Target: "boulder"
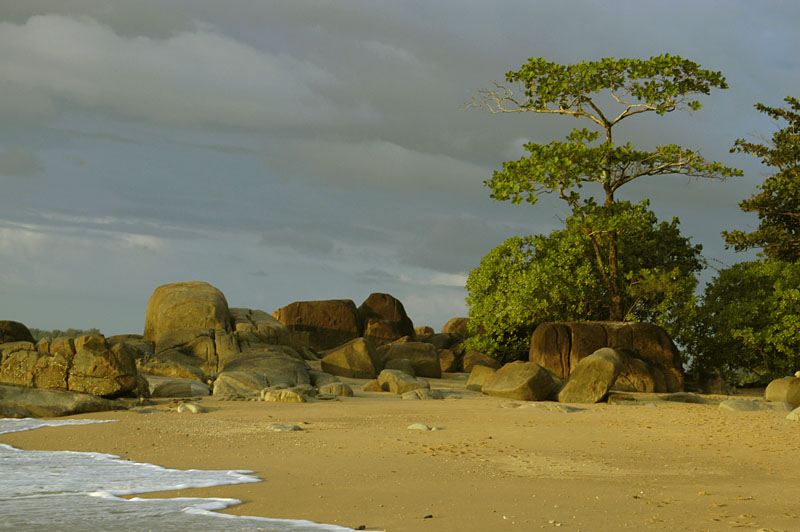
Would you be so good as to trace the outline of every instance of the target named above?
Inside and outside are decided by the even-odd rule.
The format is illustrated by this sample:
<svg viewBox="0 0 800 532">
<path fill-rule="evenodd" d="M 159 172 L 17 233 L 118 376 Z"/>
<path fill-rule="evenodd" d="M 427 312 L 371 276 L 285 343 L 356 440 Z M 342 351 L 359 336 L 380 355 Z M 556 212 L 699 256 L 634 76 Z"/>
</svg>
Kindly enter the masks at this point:
<svg viewBox="0 0 800 532">
<path fill-rule="evenodd" d="M 408 359 L 411 363 L 417 376 L 432 378 L 441 378 L 441 369 L 438 352 L 434 345 L 424 342 L 406 342 L 404 343 L 394 343 L 381 346 L 378 350 L 378 352 L 384 365 L 390 360 L 399 359 Z"/>
<path fill-rule="evenodd" d="M 793 421 L 800 421 L 800 407 L 794 409 L 788 414 L 786 419 Z"/>
<path fill-rule="evenodd" d="M 350 300 L 325 300 L 323 301 L 302 301 L 292 303 L 275 311 L 272 316 L 288 328 L 295 337 L 308 344 L 313 349 L 321 351 L 333 348 L 362 336 L 357 309 L 354 302 Z"/>
<path fill-rule="evenodd" d="M 321 366 L 322 370 L 332 375 L 354 378 L 374 378 L 382 367 L 379 356 L 372 341 L 366 338 L 356 338 L 343 345 L 322 353 Z"/>
<path fill-rule="evenodd" d="M 377 346 L 391 342 L 401 337 L 414 335 L 414 328 L 411 320 L 407 315 L 402 303 L 391 295 L 383 293 L 372 293 L 357 309 L 360 322 L 363 328 L 363 336 L 369 339 Z"/>
<path fill-rule="evenodd" d="M 387 361 L 385 365 L 385 369 L 399 370 L 413 377 L 416 377 L 416 374 L 413 365 L 410 360 L 406 359 L 392 359 Z"/>
<path fill-rule="evenodd" d="M 237 371 L 226 371 L 218 375 L 213 384 L 213 396 L 228 395 L 239 395 L 246 396 L 259 395 L 262 389 L 269 386 L 267 379 L 261 374 Z"/>
<path fill-rule="evenodd" d="M 623 371 L 623 382 L 644 388 L 652 385 L 655 392 L 672 392 L 683 391 L 682 361 L 676 347 L 664 329 L 654 324 L 626 322 L 567 322 L 563 323 L 544 323 L 538 326 L 532 336 L 528 359 L 545 367 L 561 378 L 567 378 L 581 360 L 602 347 L 610 347 L 646 362 L 650 376 L 641 373 L 645 367 L 637 363 L 627 364 Z M 627 371 L 633 371 L 630 377 L 626 379 Z M 635 389 L 642 392 L 647 389 Z"/>
<path fill-rule="evenodd" d="M 341 381 L 337 377 L 329 373 L 313 369 L 309 369 L 308 374 L 309 372 L 310 381 L 312 385 L 318 387 L 322 387 L 328 384 L 336 383 Z"/>
<path fill-rule="evenodd" d="M 503 366 L 498 360 L 483 353 L 475 351 L 469 351 L 464 355 L 462 364 L 464 372 L 471 372 L 474 366 L 479 365 L 489 367 L 493 369 L 498 369 Z"/>
<path fill-rule="evenodd" d="M 700 376 L 697 383 L 701 392 L 706 394 L 731 395 L 734 390 L 733 389 L 722 376 L 716 373 L 706 374 Z"/>
<path fill-rule="evenodd" d="M 482 391 L 483 387 L 490 378 L 495 374 L 496 370 L 487 366 L 475 365 L 471 371 L 466 386 L 467 390 L 478 391 Z"/>
<path fill-rule="evenodd" d="M 177 351 L 168 351 L 162 355 L 158 355 L 139 352 L 135 354 L 135 360 L 137 368 L 139 372 L 162 377 L 192 379 L 200 381 L 205 381 L 206 377 L 205 373 L 196 365 L 198 360 L 194 358 Z"/>
<path fill-rule="evenodd" d="M 287 389 L 282 389 L 280 390 L 264 390 L 262 394 L 261 399 L 266 402 L 304 403 L 307 402 L 306 396 L 296 391 Z"/>
<path fill-rule="evenodd" d="M 795 407 L 800 407 L 800 378 L 796 377 L 785 377 L 771 381 L 768 385 L 765 391 L 765 400 L 772 402 L 784 402 L 792 404 Z"/>
<path fill-rule="evenodd" d="M 53 355 L 37 351 L 33 343 L 28 341 L 0 344 L 0 383 L 35 388 L 68 390 L 67 381 L 73 357 L 73 353 Z"/>
<path fill-rule="evenodd" d="M 278 350 L 263 350 L 263 351 L 250 353 L 248 357 L 235 360 L 224 367 L 223 371 L 233 371 L 258 374 L 264 377 L 270 386 L 283 385 L 290 387 L 303 384 L 310 384 L 310 378 L 307 365 L 303 360 L 299 360 Z"/>
<path fill-rule="evenodd" d="M 401 395 L 407 392 L 421 388 L 430 388 L 429 383 L 425 380 L 413 377 L 401 371 L 388 369 L 381 371 L 377 380 L 382 390 Z"/>
<path fill-rule="evenodd" d="M 533 401 L 539 401 L 547 399 L 558 387 L 558 383 L 552 374 L 541 366 L 535 363 L 520 361 L 516 361 L 507 364 L 493 373 L 482 387 L 482 392 L 488 395 L 516 400 Z"/>
<path fill-rule="evenodd" d="M 658 369 L 651 366 L 628 351 L 618 350 L 617 352 L 622 361 L 623 367 L 621 372 L 614 384 L 613 389 L 619 391 L 653 393 L 658 388 L 663 390 L 663 374 L 660 379 L 654 376 L 660 373 Z"/>
<path fill-rule="evenodd" d="M 425 388 L 420 388 L 406 392 L 401 395 L 401 400 L 441 400 L 444 398 L 441 392 L 437 390 L 433 390 Z"/>
<path fill-rule="evenodd" d="M 435 334 L 421 340 L 424 342 L 431 343 L 438 349 L 452 349 L 464 339 L 458 335 L 447 333 L 443 333 L 441 334 Z"/>
<path fill-rule="evenodd" d="M 195 281 L 166 284 L 158 287 L 148 301 L 143 339 L 157 342 L 162 334 L 169 332 L 190 329 L 219 329 L 227 332 L 231 332 L 231 318 L 227 302 L 221 291 L 207 283 Z"/>
<path fill-rule="evenodd" d="M 237 332 L 248 332 L 253 334 L 260 338 L 264 344 L 279 345 L 291 345 L 291 333 L 287 327 L 268 313 L 260 310 L 256 310 L 241 308 L 229 308 L 233 329 Z"/>
<path fill-rule="evenodd" d="M 353 397 L 354 393 L 352 389 L 348 384 L 340 382 L 334 382 L 319 387 L 319 394 L 326 395 L 331 395 L 339 397 Z"/>
<path fill-rule="evenodd" d="M 361 390 L 365 392 L 383 392 L 381 385 L 377 379 L 372 379 L 374 380 L 370 380 L 361 387 Z"/>
<path fill-rule="evenodd" d="M 118 401 L 105 399 L 91 395 L 60 390 L 49 390 L 0 384 L 0 417 L 22 418 L 27 417 L 56 417 L 101 411 L 122 410 L 127 408 L 124 404 Z"/>
<path fill-rule="evenodd" d="M 191 379 L 167 378 L 144 374 L 148 384 L 151 397 L 185 397 L 206 396 L 210 394 L 208 386 L 204 383 Z"/>
<path fill-rule="evenodd" d="M 74 344 L 76 352 L 72 360 L 67 383 L 70 391 L 106 397 L 114 397 L 126 394 L 135 390 L 137 386 L 137 377 L 138 371 L 136 367 L 134 350 L 122 342 L 109 348 L 103 335 L 86 335 L 75 339 Z"/>
<path fill-rule="evenodd" d="M 439 350 L 439 356 L 440 366 L 442 373 L 447 372 L 458 372 L 462 370 L 462 357 L 458 356 L 453 350 L 447 349 Z"/>
<path fill-rule="evenodd" d="M 413 336 L 416 341 L 422 341 L 422 339 L 435 335 L 435 330 L 429 326 L 418 326 L 420 327 L 415 327 Z"/>
<path fill-rule="evenodd" d="M 155 353 L 166 358 L 176 358 L 180 361 L 200 368 L 204 373 L 209 374 L 217 372 L 219 368 L 219 363 L 216 351 L 215 333 L 213 329 L 205 328 L 201 329 L 188 329 L 166 332 L 159 336 L 155 344 Z M 174 356 L 175 351 L 192 358 L 188 360 L 178 356 Z"/>
<path fill-rule="evenodd" d="M 622 358 L 616 350 L 609 348 L 602 348 L 581 360 L 571 373 L 566 383 L 558 395 L 558 401 L 568 403 L 595 403 L 600 401 L 612 387 L 623 368 Z"/>
<path fill-rule="evenodd" d="M 23 341 L 25 342 L 36 343 L 28 328 L 23 324 L 15 321 L 5 320 L 0 320 L 0 344 Z"/>
<path fill-rule="evenodd" d="M 791 404 L 783 402 L 768 402 L 757 400 L 733 399 L 728 399 L 718 404 L 721 410 L 741 412 L 756 411 L 780 411 L 791 412 L 793 408 Z"/>
<path fill-rule="evenodd" d="M 454 317 L 447 321 L 443 327 L 441 332 L 445 334 L 452 334 L 461 336 L 463 338 L 467 336 L 468 334 L 467 326 L 469 322 L 469 318 L 465 317 Z"/>
</svg>

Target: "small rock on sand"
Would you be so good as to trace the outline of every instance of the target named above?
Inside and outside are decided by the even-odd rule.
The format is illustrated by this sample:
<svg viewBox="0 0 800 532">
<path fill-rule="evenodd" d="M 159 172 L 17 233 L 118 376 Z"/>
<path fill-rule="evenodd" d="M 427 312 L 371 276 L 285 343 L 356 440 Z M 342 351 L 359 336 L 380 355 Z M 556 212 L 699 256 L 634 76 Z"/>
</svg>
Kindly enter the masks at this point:
<svg viewBox="0 0 800 532">
<path fill-rule="evenodd" d="M 421 423 L 415 423 L 407 427 L 410 430 L 434 431 L 437 431 L 442 430 L 442 427 L 431 427 L 425 424 Z"/>
<path fill-rule="evenodd" d="M 195 414 L 206 413 L 207 409 L 200 405 L 196 403 L 181 403 L 177 408 L 177 413 L 190 413 Z"/>
<path fill-rule="evenodd" d="M 302 431 L 303 429 L 297 425 L 273 423 L 268 426 L 267 429 L 268 431 L 277 432 L 283 432 Z"/>
</svg>

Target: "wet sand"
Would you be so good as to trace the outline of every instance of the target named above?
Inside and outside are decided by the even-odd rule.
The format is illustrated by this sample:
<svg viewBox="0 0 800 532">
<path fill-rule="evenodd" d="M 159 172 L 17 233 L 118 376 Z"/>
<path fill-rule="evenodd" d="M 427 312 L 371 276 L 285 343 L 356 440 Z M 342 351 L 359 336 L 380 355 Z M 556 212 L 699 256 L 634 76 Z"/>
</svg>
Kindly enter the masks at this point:
<svg viewBox="0 0 800 532">
<path fill-rule="evenodd" d="M 97 451 L 172 468 L 253 470 L 263 483 L 157 493 L 151 496 L 232 497 L 244 502 L 226 511 L 234 514 L 308 520 L 370 530 L 447 532 L 557 529 L 589 532 L 626 530 L 715 531 L 735 528 L 782 531 L 800 530 L 800 491 L 799 474 L 800 423 L 786 420 L 786 412 L 727 412 L 712 404 L 703 405 L 663 402 L 657 405 L 579 405 L 583 411 L 565 413 L 540 406 L 489 397 L 464 390 L 462 380 L 431 380 L 433 388 L 445 390 L 450 397 L 440 401 L 402 401 L 395 395 L 361 392 L 340 401 L 299 404 L 223 401 L 205 397 L 198 402 L 210 411 L 204 414 L 177 413 L 175 400 L 158 400 L 150 413 L 118 412 L 88 414 L 74 417 L 97 419 L 118 419 L 117 423 L 48 428 L 0 436 L 0 441 L 23 449 Z M 304 431 L 279 433 L 266 430 L 271 423 L 298 424 Z M 414 422 L 442 428 L 438 431 L 408 430 Z M 356 390 L 361 381 L 349 380 Z"/>
</svg>

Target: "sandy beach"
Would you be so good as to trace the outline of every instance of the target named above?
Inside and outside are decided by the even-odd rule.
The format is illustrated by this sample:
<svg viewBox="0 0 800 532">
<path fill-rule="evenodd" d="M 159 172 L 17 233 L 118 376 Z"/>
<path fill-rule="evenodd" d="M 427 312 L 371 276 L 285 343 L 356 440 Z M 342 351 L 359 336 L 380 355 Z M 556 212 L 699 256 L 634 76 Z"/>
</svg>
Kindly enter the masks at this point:
<svg viewBox="0 0 800 532">
<path fill-rule="evenodd" d="M 207 397 L 200 400 L 208 414 L 177 414 L 175 400 L 157 400 L 147 414 L 133 411 L 86 414 L 79 418 L 119 420 L 115 423 L 47 428 L 0 436 L 0 441 L 22 449 L 97 451 L 172 468 L 252 470 L 264 482 L 153 494 L 158 497 L 171 496 L 231 497 L 244 502 L 228 511 L 234 514 L 308 520 L 370 530 L 439 532 L 549 529 L 592 531 L 637 530 L 680 530 L 693 531 L 743 529 L 785 531 L 800 529 L 800 486 L 797 482 L 800 424 L 786 420 L 785 412 L 729 412 L 718 409 L 721 396 L 707 397 L 711 404 L 670 403 L 626 405 L 578 405 L 584 410 L 568 413 L 546 408 L 556 403 L 518 403 L 464 390 L 464 380 L 431 380 L 432 387 L 450 392 L 442 401 L 404 401 L 390 394 L 357 392 L 355 398 L 305 404 L 223 401 Z M 266 430 L 273 423 L 299 424 L 303 431 L 279 433 Z M 408 430 L 414 422 L 442 428 L 432 431 Z M 362 381 L 348 380 L 356 390 Z"/>
</svg>

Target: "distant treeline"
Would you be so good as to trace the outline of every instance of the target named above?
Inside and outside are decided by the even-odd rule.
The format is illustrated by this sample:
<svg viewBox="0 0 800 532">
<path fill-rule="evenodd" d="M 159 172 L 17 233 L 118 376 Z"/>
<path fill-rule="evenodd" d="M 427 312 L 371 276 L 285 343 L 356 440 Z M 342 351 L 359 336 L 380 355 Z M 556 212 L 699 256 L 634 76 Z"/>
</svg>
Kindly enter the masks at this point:
<svg viewBox="0 0 800 532">
<path fill-rule="evenodd" d="M 43 338 L 53 338 L 53 339 L 66 337 L 67 338 L 75 338 L 83 335 L 92 334 L 102 334 L 100 330 L 96 328 L 85 330 L 70 328 L 63 331 L 58 329 L 50 330 L 43 330 L 35 328 L 29 328 L 32 335 L 37 342 Z"/>
</svg>

